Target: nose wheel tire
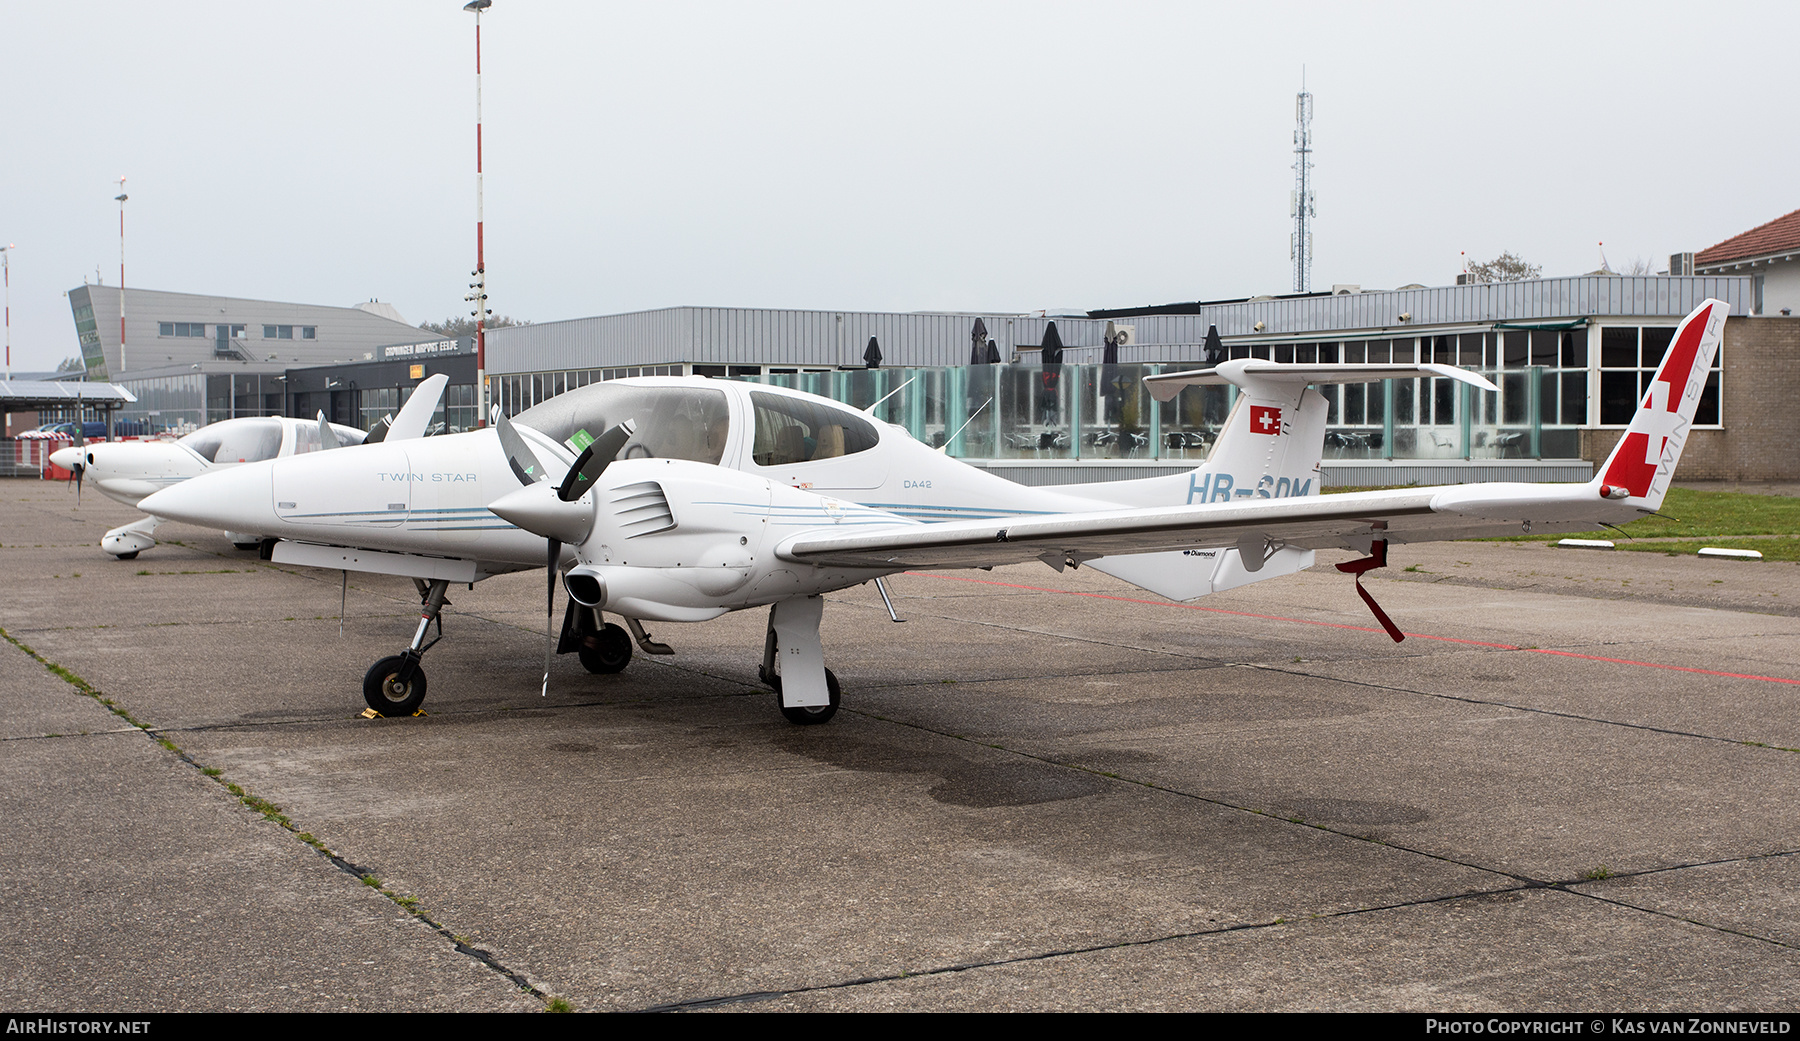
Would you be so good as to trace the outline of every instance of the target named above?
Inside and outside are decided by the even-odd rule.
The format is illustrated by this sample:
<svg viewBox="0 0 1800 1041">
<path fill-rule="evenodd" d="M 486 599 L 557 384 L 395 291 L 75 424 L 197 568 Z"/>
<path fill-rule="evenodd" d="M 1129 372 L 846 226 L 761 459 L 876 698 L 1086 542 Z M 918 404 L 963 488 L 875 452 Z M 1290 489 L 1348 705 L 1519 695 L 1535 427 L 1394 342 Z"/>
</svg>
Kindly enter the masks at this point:
<svg viewBox="0 0 1800 1041">
<path fill-rule="evenodd" d="M 579 659 L 586 670 L 594 674 L 613 674 L 622 671 L 630 662 L 633 652 L 631 638 L 622 627 L 608 622 L 593 634 L 594 646 L 581 645 L 577 651 Z"/>
<path fill-rule="evenodd" d="M 403 682 L 400 677 L 408 658 L 396 655 L 384 658 L 376 662 L 366 673 L 363 686 L 365 700 L 369 707 L 381 715 L 391 717 L 409 716 L 416 712 L 426 696 L 427 686 L 425 674 L 415 662 L 411 670 L 410 678 Z"/>
<path fill-rule="evenodd" d="M 787 720 L 798 725 L 813 725 L 825 723 L 831 719 L 839 708 L 841 691 L 837 676 L 827 667 L 825 675 L 830 701 L 827 706 L 788 706 L 782 698 L 781 676 L 766 676 L 765 681 L 776 690 L 779 709 Z"/>
</svg>

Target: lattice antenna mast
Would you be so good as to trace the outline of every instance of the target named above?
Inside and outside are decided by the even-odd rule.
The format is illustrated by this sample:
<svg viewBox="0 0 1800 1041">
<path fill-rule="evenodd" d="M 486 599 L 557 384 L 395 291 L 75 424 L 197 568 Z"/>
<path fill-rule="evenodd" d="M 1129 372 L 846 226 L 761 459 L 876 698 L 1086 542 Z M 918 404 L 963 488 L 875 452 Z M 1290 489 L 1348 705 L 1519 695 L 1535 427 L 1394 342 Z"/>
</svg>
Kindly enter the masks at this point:
<svg viewBox="0 0 1800 1041">
<path fill-rule="evenodd" d="M 1293 288 L 1296 293 L 1310 292 L 1313 249 L 1310 221 L 1315 216 L 1314 197 L 1311 178 L 1311 144 L 1312 96 L 1302 85 L 1303 89 L 1297 96 L 1297 127 L 1294 135 L 1295 149 L 1295 186 L 1292 192 L 1290 206 L 1294 224 L 1290 247 L 1290 257 L 1293 263 Z"/>
</svg>

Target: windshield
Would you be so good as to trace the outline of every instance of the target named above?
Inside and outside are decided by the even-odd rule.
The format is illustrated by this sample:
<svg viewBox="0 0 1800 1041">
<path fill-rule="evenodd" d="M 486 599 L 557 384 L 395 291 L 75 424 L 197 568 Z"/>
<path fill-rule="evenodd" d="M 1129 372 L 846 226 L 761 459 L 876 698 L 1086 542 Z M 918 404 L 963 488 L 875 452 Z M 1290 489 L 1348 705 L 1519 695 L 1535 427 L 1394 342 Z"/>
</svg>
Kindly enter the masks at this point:
<svg viewBox="0 0 1800 1041">
<path fill-rule="evenodd" d="M 728 407 L 724 392 L 701 386 L 648 386 L 606 382 L 575 389 L 519 413 L 513 421 L 539 431 L 577 450 L 609 428 L 629 419 L 635 421 L 636 431 L 616 458 L 675 458 L 715 464 L 721 462 L 729 428 Z"/>
</svg>

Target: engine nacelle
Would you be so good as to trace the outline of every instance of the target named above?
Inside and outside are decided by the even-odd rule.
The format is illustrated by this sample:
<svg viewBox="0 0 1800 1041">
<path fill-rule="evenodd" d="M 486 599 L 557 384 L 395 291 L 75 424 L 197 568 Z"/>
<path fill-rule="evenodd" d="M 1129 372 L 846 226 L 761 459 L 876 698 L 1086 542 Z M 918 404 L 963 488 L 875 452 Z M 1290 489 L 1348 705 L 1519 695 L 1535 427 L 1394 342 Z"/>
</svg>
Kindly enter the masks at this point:
<svg viewBox="0 0 1800 1041">
<path fill-rule="evenodd" d="M 617 461 L 606 469 L 592 491 L 593 519 L 591 534 L 576 547 L 577 565 L 565 577 L 565 586 L 576 602 L 632 617 L 670 621 L 696 621 L 760 603 L 839 588 L 872 577 L 790 564 L 774 557 L 773 546 L 795 532 L 850 522 L 904 522 L 884 512 L 805 492 L 737 471 L 682 460 L 638 459 Z"/>
<path fill-rule="evenodd" d="M 619 567 L 610 568 L 579 565 L 565 576 L 565 587 L 573 599 L 587 607 L 611 611 L 629 617 L 652 620 L 685 622 L 704 621 L 726 613 L 732 609 L 717 595 L 708 594 L 697 580 L 705 574 L 698 569 Z"/>
</svg>

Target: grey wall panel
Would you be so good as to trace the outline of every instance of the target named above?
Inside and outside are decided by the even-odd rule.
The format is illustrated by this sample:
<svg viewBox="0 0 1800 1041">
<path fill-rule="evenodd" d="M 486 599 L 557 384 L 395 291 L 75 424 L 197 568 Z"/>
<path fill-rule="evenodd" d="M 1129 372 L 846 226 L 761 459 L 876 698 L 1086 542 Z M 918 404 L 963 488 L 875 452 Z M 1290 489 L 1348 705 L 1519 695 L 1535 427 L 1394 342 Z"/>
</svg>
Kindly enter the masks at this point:
<svg viewBox="0 0 1800 1041">
<path fill-rule="evenodd" d="M 438 338 L 424 330 L 355 308 L 159 291 L 127 287 L 125 297 L 128 373 L 141 373 L 215 363 L 215 329 L 220 324 L 245 326 L 245 334 L 234 342 L 253 362 L 264 362 L 273 354 L 282 365 L 364 361 L 380 346 L 419 342 Z M 98 334 L 112 374 L 119 377 L 119 289 L 115 286 L 83 286 L 93 308 Z M 206 326 L 206 337 L 161 336 L 161 323 L 196 323 Z M 293 339 L 263 338 L 263 325 L 295 326 Z M 303 339 L 299 326 L 317 330 L 314 339 Z"/>
<path fill-rule="evenodd" d="M 772 309 L 680 307 L 496 330 L 489 334 L 489 369 L 497 373 L 676 363 L 797 366 L 859 366 L 869 336 L 877 337 L 887 366 L 965 365 L 970 350 L 969 332 L 977 313 L 898 313 Z M 1137 346 L 1125 349 L 1124 362 L 1197 362 L 1208 327 L 1216 325 L 1224 337 L 1284 339 L 1316 333 L 1326 340 L 1445 326 L 1590 317 L 1678 319 L 1708 296 L 1724 299 L 1738 315 L 1745 313 L 1752 287 L 1749 277 L 1671 277 L 1577 276 L 1515 283 L 1378 291 L 1342 295 L 1232 302 L 1200 307 L 1198 314 L 1141 316 L 1119 320 L 1137 328 Z M 1106 322 L 1094 319 L 980 313 L 1004 360 L 1019 352 L 1033 364 L 1048 321 L 1055 320 L 1070 361 L 1098 361 Z"/>
</svg>

